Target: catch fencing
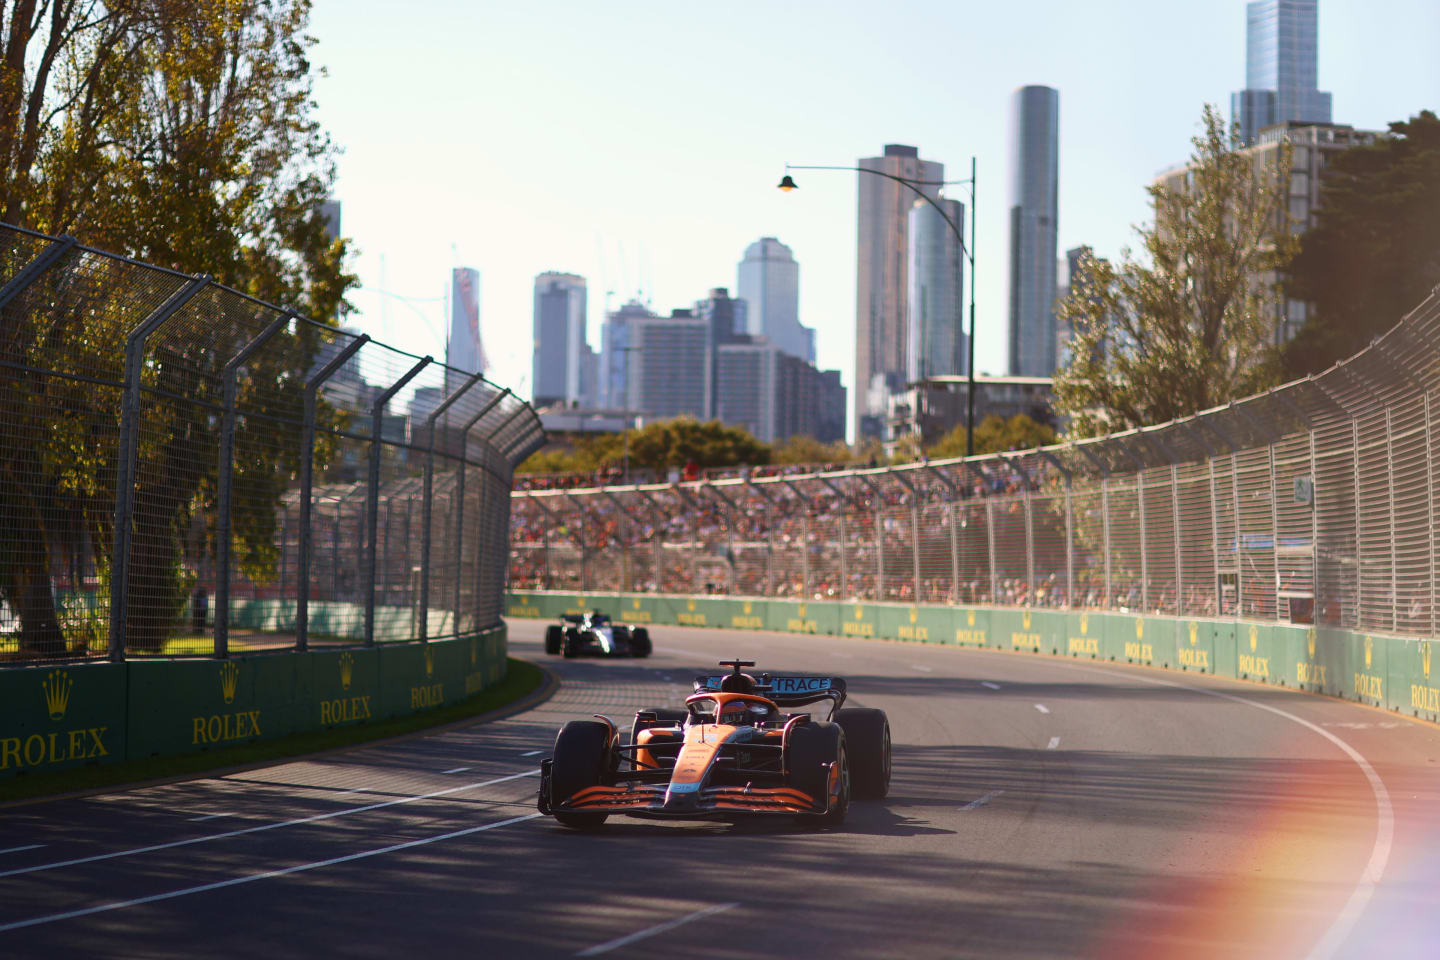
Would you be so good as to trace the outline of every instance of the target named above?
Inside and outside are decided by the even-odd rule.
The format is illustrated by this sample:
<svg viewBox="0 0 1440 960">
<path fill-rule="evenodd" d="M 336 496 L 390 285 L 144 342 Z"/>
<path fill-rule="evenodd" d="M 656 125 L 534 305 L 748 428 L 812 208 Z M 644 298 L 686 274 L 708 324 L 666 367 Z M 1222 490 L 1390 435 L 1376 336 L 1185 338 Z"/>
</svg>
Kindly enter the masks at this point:
<svg viewBox="0 0 1440 960">
<path fill-rule="evenodd" d="M 584 489 L 537 489 L 513 493 L 510 589 L 730 595 L 802 599 L 1047 607 L 1319 624 L 1420 637 L 1434 636 L 1437 625 L 1437 457 L 1433 440 L 1440 434 L 1440 295 L 1440 290 L 1361 353 L 1321 374 L 1167 424 L 1024 452 L 880 468 Z"/>
<path fill-rule="evenodd" d="M 540 420 L 527 403 L 485 379 L 260 301 L 216 283 L 82 247 L 73 241 L 0 226 L 0 665 L 48 659 L 173 655 L 227 655 L 244 649 L 306 649 L 311 641 L 335 644 L 471 636 L 500 623 L 513 467 L 544 442 Z"/>
</svg>

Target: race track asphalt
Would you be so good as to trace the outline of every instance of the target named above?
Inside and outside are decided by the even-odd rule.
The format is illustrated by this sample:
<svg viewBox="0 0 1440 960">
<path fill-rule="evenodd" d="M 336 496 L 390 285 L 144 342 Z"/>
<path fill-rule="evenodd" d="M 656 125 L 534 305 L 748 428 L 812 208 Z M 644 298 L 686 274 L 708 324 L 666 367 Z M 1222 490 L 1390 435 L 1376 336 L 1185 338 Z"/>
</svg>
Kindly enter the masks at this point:
<svg viewBox="0 0 1440 960">
<path fill-rule="evenodd" d="M 645 661 L 547 659 L 540 650 L 541 622 L 511 622 L 511 653 L 547 663 L 564 681 L 553 700 L 511 718 L 235 774 L 0 810 L 0 957 L 680 957 L 688 959 L 742 957 L 1440 957 L 1440 730 L 1348 703 L 1189 674 L 954 648 L 781 634 L 655 628 L 655 656 Z M 536 766 L 564 721 L 600 713 L 626 719 L 638 707 L 680 703 L 693 676 L 734 655 L 761 661 L 759 668 L 846 676 L 853 704 L 887 709 L 895 737 L 895 774 L 888 800 L 853 804 L 844 829 L 808 833 L 785 820 L 724 824 L 613 819 L 597 834 L 576 833 L 535 814 Z"/>
</svg>

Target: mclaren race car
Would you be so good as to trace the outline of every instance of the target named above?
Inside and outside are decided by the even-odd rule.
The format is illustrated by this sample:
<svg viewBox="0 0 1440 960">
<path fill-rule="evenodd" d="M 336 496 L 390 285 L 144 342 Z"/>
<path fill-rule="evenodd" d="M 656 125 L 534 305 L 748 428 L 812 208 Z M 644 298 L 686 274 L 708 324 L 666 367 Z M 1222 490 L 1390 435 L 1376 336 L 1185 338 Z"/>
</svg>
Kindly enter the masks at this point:
<svg viewBox="0 0 1440 960">
<path fill-rule="evenodd" d="M 562 655 L 567 658 L 588 655 L 648 657 L 653 650 L 647 628 L 615 623 L 606 615 L 596 610 L 588 613 L 562 615 L 560 624 L 548 625 L 545 638 L 545 652 L 550 655 Z"/>
<path fill-rule="evenodd" d="M 851 799 L 881 799 L 888 793 L 891 768 L 891 741 L 887 715 L 879 709 L 843 708 L 847 689 L 843 678 L 761 675 L 757 678 L 741 671 L 755 662 L 731 659 L 720 664 L 732 668 L 728 675 L 697 677 L 684 710 L 650 709 L 636 712 L 627 746 L 616 723 L 605 717 L 568 722 L 558 733 L 552 756 L 542 761 L 538 808 L 565 825 L 581 829 L 598 827 L 612 814 L 657 818 L 723 820 L 752 815 L 789 815 L 816 827 L 842 824 Z M 823 721 L 797 708 L 828 703 L 829 713 Z"/>
</svg>

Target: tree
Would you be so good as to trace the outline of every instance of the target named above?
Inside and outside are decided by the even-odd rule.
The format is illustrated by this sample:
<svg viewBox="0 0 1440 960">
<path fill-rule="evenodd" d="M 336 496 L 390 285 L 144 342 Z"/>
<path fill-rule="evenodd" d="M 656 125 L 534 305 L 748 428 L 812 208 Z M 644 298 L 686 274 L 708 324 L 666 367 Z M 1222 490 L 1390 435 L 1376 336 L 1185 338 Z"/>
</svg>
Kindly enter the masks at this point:
<svg viewBox="0 0 1440 960">
<path fill-rule="evenodd" d="M 1215 107 L 1207 105 L 1185 182 L 1176 188 L 1159 183 L 1150 187 L 1155 223 L 1137 229 L 1144 260 L 1125 250 L 1118 265 L 1089 255 L 1083 258 L 1070 294 L 1058 306 L 1058 315 L 1073 331 L 1070 364 L 1056 374 L 1056 408 L 1070 416 L 1070 432 L 1077 437 L 1167 421 L 1242 397 L 1272 385 L 1278 379 L 1269 340 L 1280 296 L 1268 276 L 1289 258 L 1294 246 L 1288 215 L 1289 149 L 1282 148 L 1273 163 L 1241 151 L 1237 133 L 1227 134 Z"/>
<path fill-rule="evenodd" d="M 628 434 L 630 467 L 663 473 L 672 467 L 682 468 L 692 461 L 701 468 L 767 464 L 771 462 L 772 449 L 742 428 L 724 425 L 718 421 L 700 422 L 688 417 L 679 417 L 675 419 L 652 421 L 640 429 L 618 434 L 576 437 L 570 452 L 551 447 L 534 454 L 517 468 L 517 473 L 589 472 L 622 468 Z"/>
<path fill-rule="evenodd" d="M 307 0 L 11 0 L 0 5 L 0 222 L 52 233 L 69 233 L 86 243 L 189 273 L 204 273 L 254 296 L 288 304 L 324 321 L 335 317 L 355 279 L 343 270 L 346 243 L 329 239 L 319 207 L 334 180 L 333 150 L 312 117 Z M 102 277 L 73 261 L 38 287 L 30 306 L 12 306 L 0 336 L 0 405 L 12 413 L 0 439 L 0 509 L 11 526 L 0 568 L 0 597 L 20 614 L 22 648 L 53 653 L 65 643 L 50 585 L 51 574 L 88 539 L 106 578 L 113 504 L 118 391 L 85 382 L 120 383 L 125 335 L 163 295 L 154 278 L 132 271 Z M 215 457 L 196 457 L 196 445 L 213 441 L 220 368 L 256 331 L 244 304 L 230 303 L 186 336 L 157 337 L 147 358 L 144 383 L 162 391 L 150 395 L 139 455 L 131 568 L 131 643 L 157 649 L 184 599 L 183 543 L 198 520 L 214 521 Z M 260 580 L 274 572 L 276 506 L 297 468 L 295 450 L 274 450 L 272 425 L 259 418 L 242 424 L 236 435 L 236 483 L 250 493 L 235 516 L 236 560 L 242 571 Z M 240 403 L 261 414 L 291 413 L 318 345 L 315 329 L 300 325 L 276 338 L 249 366 Z"/>
<path fill-rule="evenodd" d="M 837 441 L 831 444 L 824 444 L 808 434 L 797 434 L 791 436 L 774 448 L 771 462 L 776 464 L 795 465 L 846 463 L 851 461 L 852 455 L 850 448 L 842 441 Z"/>
<path fill-rule="evenodd" d="M 1426 298 L 1440 280 L 1440 148 L 1440 117 L 1427 109 L 1408 121 L 1390 123 L 1392 137 L 1335 154 L 1324 172 L 1314 226 L 1302 236 L 1298 253 L 1285 270 L 1284 285 L 1287 295 L 1311 304 L 1310 316 L 1295 338 L 1282 349 L 1284 374 L 1292 379 L 1320 372 L 1363 348 Z"/>
<path fill-rule="evenodd" d="M 975 454 L 984 454 L 1029 449 L 1053 444 L 1057 437 L 1054 429 L 1024 414 L 1016 414 L 1007 420 L 997 415 L 986 416 L 975 429 Z M 966 447 L 966 425 L 960 424 L 927 449 L 929 459 L 947 459 L 965 456 Z"/>
</svg>

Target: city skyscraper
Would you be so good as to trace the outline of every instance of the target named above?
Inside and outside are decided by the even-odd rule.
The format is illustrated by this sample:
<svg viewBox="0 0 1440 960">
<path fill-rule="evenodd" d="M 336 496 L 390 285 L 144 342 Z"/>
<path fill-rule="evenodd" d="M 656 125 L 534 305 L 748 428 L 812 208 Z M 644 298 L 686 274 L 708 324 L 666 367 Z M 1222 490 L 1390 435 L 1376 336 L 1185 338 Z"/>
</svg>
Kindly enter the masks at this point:
<svg viewBox="0 0 1440 960">
<path fill-rule="evenodd" d="M 1047 86 L 1025 86 L 1015 92 L 1012 103 L 1010 165 L 1009 373 L 1013 376 L 1052 377 L 1057 365 L 1054 305 L 1058 238 L 1058 169 L 1059 93 Z"/>
<path fill-rule="evenodd" d="M 456 266 L 452 271 L 450 302 L 451 321 L 447 349 L 447 365 L 467 373 L 484 373 L 489 365 L 483 348 L 479 325 L 480 321 L 479 312 L 480 277 L 478 269 Z"/>
<path fill-rule="evenodd" d="M 747 247 L 738 269 L 738 297 L 748 303 L 746 333 L 765 336 L 779 349 L 813 363 L 813 333 L 802 326 L 798 318 L 799 267 L 789 247 L 773 237 L 764 237 Z"/>
<path fill-rule="evenodd" d="M 908 369 L 906 309 L 908 286 L 908 215 L 916 196 L 909 188 L 884 177 L 861 174 L 857 179 L 857 245 L 855 431 L 857 439 L 883 436 L 888 390 L 901 388 Z M 860 159 L 856 166 L 924 183 L 919 189 L 937 200 L 944 175 L 944 164 L 921 160 L 915 146 L 887 144 L 882 156 Z"/>
<path fill-rule="evenodd" d="M 586 405 L 586 379 L 584 365 L 588 347 L 586 340 L 587 294 L 585 279 L 577 275 L 557 272 L 544 272 L 535 277 L 533 314 L 532 395 L 536 408 L 560 403 L 567 406 Z"/>
<path fill-rule="evenodd" d="M 1254 143 L 1261 128 L 1282 122 L 1329 123 L 1332 117 L 1331 93 L 1318 90 L 1318 0 L 1253 0 L 1246 7 L 1246 89 L 1231 95 L 1232 119 L 1240 126 L 1240 136 L 1245 144 Z"/>
<path fill-rule="evenodd" d="M 638 341 L 633 328 L 636 323 L 656 316 L 639 300 L 631 300 L 607 315 L 602 328 L 597 390 L 599 406 L 613 409 L 635 409 L 627 405 L 630 399 L 628 387 L 636 362 L 631 352 L 638 352 Z"/>
<path fill-rule="evenodd" d="M 945 220 L 947 216 L 963 233 L 965 208 L 959 201 L 948 199 L 939 200 L 944 216 L 926 201 L 916 198 L 909 213 L 909 247 L 907 317 L 908 356 L 907 379 L 912 381 L 931 376 L 959 375 L 966 372 L 967 355 L 962 312 L 963 256 L 960 244 Z"/>
</svg>

